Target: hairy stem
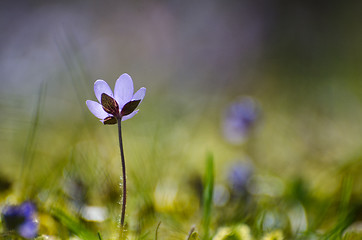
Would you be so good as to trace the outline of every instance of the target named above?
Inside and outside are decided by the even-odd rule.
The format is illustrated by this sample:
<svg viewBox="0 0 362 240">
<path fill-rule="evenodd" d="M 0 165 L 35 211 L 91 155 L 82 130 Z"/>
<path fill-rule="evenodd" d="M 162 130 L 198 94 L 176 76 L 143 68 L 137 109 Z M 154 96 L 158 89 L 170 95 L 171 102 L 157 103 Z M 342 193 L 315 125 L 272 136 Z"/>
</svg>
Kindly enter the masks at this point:
<svg viewBox="0 0 362 240">
<path fill-rule="evenodd" d="M 126 205 L 127 192 L 126 183 L 126 173 L 125 162 L 123 146 L 122 138 L 121 123 L 121 118 L 118 118 L 118 124 L 119 142 L 120 149 L 122 168 L 122 176 L 123 182 L 122 186 L 123 186 L 122 203 L 121 218 L 121 222 L 120 237 L 122 240 L 122 237 L 124 233 L 124 224 Z"/>
</svg>

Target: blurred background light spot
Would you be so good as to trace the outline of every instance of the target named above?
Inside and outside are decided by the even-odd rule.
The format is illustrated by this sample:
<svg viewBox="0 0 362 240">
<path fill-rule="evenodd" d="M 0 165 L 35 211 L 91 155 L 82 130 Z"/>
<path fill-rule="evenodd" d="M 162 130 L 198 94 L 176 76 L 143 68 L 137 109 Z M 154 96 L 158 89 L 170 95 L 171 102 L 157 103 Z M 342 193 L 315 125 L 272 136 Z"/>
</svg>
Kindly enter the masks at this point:
<svg viewBox="0 0 362 240">
<path fill-rule="evenodd" d="M 288 213 L 290 223 L 292 232 L 295 234 L 302 233 L 306 231 L 308 227 L 308 225 L 306 213 L 304 208 L 301 204 L 297 204 L 297 205 L 290 209 L 290 210 Z"/>
<path fill-rule="evenodd" d="M 269 175 L 255 175 L 248 186 L 248 189 L 252 194 L 257 195 L 267 195 L 273 197 L 281 197 L 285 190 L 285 185 L 281 179 L 280 178 Z"/>
<path fill-rule="evenodd" d="M 175 206 L 175 202 L 178 190 L 178 187 L 176 183 L 173 182 L 175 181 L 171 179 L 169 180 L 160 181 L 157 185 L 154 192 L 155 205 L 158 211 L 159 210 L 164 210 L 168 211 L 169 210 L 173 210 Z"/>
<path fill-rule="evenodd" d="M 107 208 L 99 206 L 83 206 L 81 210 L 81 214 L 84 219 L 88 221 L 98 222 L 102 222 L 106 220 L 108 216 L 108 213 Z"/>
<path fill-rule="evenodd" d="M 213 198 L 213 202 L 216 206 L 220 207 L 225 206 L 228 202 L 230 198 L 230 194 L 228 189 L 223 185 L 221 184 L 216 184 L 214 188 Z"/>
</svg>

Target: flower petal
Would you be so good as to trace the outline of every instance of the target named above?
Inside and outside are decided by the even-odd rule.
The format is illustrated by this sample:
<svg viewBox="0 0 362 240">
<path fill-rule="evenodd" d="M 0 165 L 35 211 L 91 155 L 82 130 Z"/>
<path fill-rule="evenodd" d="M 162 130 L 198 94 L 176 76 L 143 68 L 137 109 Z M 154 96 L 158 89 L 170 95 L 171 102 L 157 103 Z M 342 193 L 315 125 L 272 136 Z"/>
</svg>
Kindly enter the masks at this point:
<svg viewBox="0 0 362 240">
<path fill-rule="evenodd" d="M 133 91 L 134 91 L 132 78 L 126 73 L 123 73 L 117 80 L 115 86 L 114 93 L 114 97 L 118 103 L 120 107 L 131 100 L 133 95 Z"/>
<path fill-rule="evenodd" d="M 96 102 L 91 100 L 87 100 L 86 102 L 87 106 L 92 113 L 98 118 L 103 120 L 104 119 L 109 116 L 109 114 L 105 112 L 101 104 L 100 104 Z"/>
<path fill-rule="evenodd" d="M 144 97 L 146 92 L 146 88 L 143 87 L 139 89 L 133 96 L 132 100 L 141 100 L 141 103 Z"/>
<path fill-rule="evenodd" d="M 23 237 L 28 239 L 36 237 L 38 232 L 38 224 L 36 221 L 30 220 L 28 220 L 21 224 L 18 229 L 18 233 Z"/>
<path fill-rule="evenodd" d="M 134 111 L 130 114 L 122 117 L 122 121 L 123 121 L 127 120 L 131 118 L 137 114 L 139 110 L 136 110 Z"/>
<path fill-rule="evenodd" d="M 111 89 L 107 83 L 103 80 L 97 80 L 94 84 L 94 89 L 95 95 L 99 102 L 101 102 L 101 97 L 102 93 L 104 93 L 112 97 L 113 97 L 113 93 Z"/>
</svg>

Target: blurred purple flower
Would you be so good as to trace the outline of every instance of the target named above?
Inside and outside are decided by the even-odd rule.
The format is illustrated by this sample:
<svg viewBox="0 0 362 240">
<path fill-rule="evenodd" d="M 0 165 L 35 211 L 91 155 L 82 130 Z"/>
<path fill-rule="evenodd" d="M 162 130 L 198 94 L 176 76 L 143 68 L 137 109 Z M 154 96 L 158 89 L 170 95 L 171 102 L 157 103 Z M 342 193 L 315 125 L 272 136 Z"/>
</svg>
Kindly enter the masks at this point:
<svg viewBox="0 0 362 240">
<path fill-rule="evenodd" d="M 237 162 L 232 165 L 229 172 L 228 177 L 229 182 L 231 186 L 233 193 L 237 195 L 245 195 L 247 191 L 247 185 L 249 181 L 253 174 L 253 168 L 251 164 L 247 162 Z"/>
<path fill-rule="evenodd" d="M 231 104 L 229 108 L 225 112 L 223 123 L 223 133 L 225 137 L 230 143 L 237 144 L 243 143 L 248 137 L 249 133 L 259 116 L 259 111 L 258 107 L 256 103 L 253 99 L 248 97 L 249 98 L 244 98 Z"/>
<path fill-rule="evenodd" d="M 36 237 L 38 230 L 38 223 L 35 217 L 36 211 L 34 204 L 30 202 L 25 202 L 20 205 L 12 205 L 4 207 L 2 213 L 2 217 L 5 228 L 10 231 L 14 231 L 24 238 L 32 238 Z"/>
<path fill-rule="evenodd" d="M 114 95 L 109 85 L 105 81 L 101 80 L 97 80 L 94 84 L 94 89 L 95 95 L 99 102 L 99 103 L 91 100 L 87 100 L 86 103 L 90 111 L 105 124 L 116 124 L 118 119 L 120 119 L 123 121 L 132 118 L 136 113 L 137 115 L 138 110 L 135 110 L 140 103 L 143 99 L 146 92 L 146 88 L 142 87 L 133 95 L 134 90 L 132 78 L 128 74 L 124 73 L 117 79 L 114 90 Z"/>
</svg>

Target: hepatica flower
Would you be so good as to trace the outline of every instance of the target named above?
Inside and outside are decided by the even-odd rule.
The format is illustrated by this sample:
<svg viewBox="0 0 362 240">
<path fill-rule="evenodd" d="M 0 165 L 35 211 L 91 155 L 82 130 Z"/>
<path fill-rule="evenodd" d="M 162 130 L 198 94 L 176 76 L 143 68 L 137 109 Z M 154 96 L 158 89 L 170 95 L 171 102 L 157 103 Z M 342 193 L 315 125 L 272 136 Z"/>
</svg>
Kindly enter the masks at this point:
<svg viewBox="0 0 362 240">
<path fill-rule="evenodd" d="M 95 95 L 98 100 L 98 102 L 87 100 L 86 103 L 90 111 L 105 124 L 114 124 L 118 123 L 118 129 L 119 143 L 122 167 L 122 207 L 120 221 L 121 225 L 120 232 L 120 239 L 125 239 L 124 223 L 125 217 L 127 189 L 126 186 L 126 175 L 125 160 L 123 146 L 121 126 L 122 121 L 132 118 L 138 111 L 136 109 L 143 99 L 147 90 L 142 87 L 135 94 L 134 91 L 133 82 L 131 77 L 125 73 L 118 78 L 115 84 L 114 93 L 105 81 L 101 80 L 97 80 L 94 84 L 94 89 Z"/>
<path fill-rule="evenodd" d="M 227 109 L 224 115 L 223 123 L 222 128 L 223 126 L 223 133 L 226 139 L 231 143 L 236 144 L 240 144 L 244 142 L 248 137 L 251 130 L 254 126 L 259 117 L 260 113 L 257 104 L 253 99 L 248 97 L 249 98 L 244 98 L 231 104 Z"/>
<path fill-rule="evenodd" d="M 247 185 L 253 174 L 253 167 L 250 163 L 244 162 L 238 162 L 233 164 L 230 168 L 228 176 L 228 179 L 234 194 L 241 196 L 244 196 L 247 192 Z"/>
<path fill-rule="evenodd" d="M 146 92 L 146 88 L 142 87 L 135 94 L 134 91 L 133 82 L 131 77 L 128 74 L 124 73 L 117 80 L 115 84 L 114 93 L 106 82 L 102 80 L 97 80 L 94 84 L 94 89 L 95 95 L 99 102 L 99 103 L 91 100 L 87 100 L 86 103 L 90 111 L 105 124 L 116 124 L 118 119 L 119 120 L 123 121 L 131 118 L 137 114 L 138 110 L 136 110 L 137 106 L 140 104 L 144 97 Z"/>
<path fill-rule="evenodd" d="M 25 202 L 20 205 L 12 205 L 4 207 L 2 214 L 2 220 L 5 228 L 9 231 L 14 231 L 21 236 L 28 239 L 36 237 L 38 230 L 38 223 L 35 217 L 36 211 L 34 204 L 30 202 Z"/>
</svg>

